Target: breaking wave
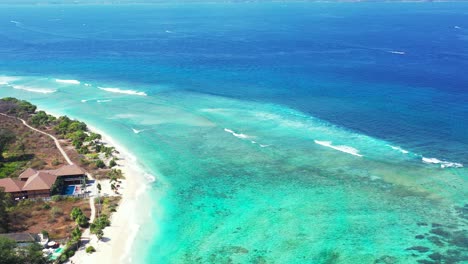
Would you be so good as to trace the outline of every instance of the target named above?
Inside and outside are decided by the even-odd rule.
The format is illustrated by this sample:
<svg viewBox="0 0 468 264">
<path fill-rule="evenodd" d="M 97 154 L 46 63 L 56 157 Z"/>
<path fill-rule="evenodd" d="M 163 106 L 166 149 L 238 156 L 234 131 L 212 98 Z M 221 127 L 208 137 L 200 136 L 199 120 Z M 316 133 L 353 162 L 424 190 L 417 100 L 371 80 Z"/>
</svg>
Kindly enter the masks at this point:
<svg viewBox="0 0 468 264">
<path fill-rule="evenodd" d="M 133 90 L 128 90 L 117 88 L 113 88 L 99 87 L 99 89 L 109 92 L 115 93 L 126 94 L 133 95 L 146 96 L 148 95 L 144 92 L 141 92 Z"/>
<path fill-rule="evenodd" d="M 17 80 L 18 80 L 18 78 L 6 76 L 0 76 L 0 85 L 6 85 L 11 84 L 9 83 Z"/>
<path fill-rule="evenodd" d="M 322 141 L 314 140 L 314 141 L 316 144 L 331 148 L 342 152 L 350 154 L 355 156 L 362 157 L 364 156 L 358 153 L 360 151 L 352 147 L 343 145 L 337 146 L 332 145 L 332 142 L 330 141 Z"/>
<path fill-rule="evenodd" d="M 27 91 L 37 93 L 48 94 L 56 92 L 56 90 L 47 89 L 39 88 L 30 87 L 26 86 L 18 85 L 13 85 L 10 87 L 13 87 L 15 89 Z"/>
<path fill-rule="evenodd" d="M 436 158 L 432 158 L 422 157 L 422 162 L 428 164 L 439 164 L 441 168 L 462 168 L 464 164 L 452 162 L 447 161 L 443 161 Z"/>
<path fill-rule="evenodd" d="M 396 146 L 388 145 L 389 147 L 400 152 L 404 154 L 408 154 L 410 152 L 406 150 L 401 148 L 402 147 Z"/>
<path fill-rule="evenodd" d="M 56 79 L 54 80 L 58 83 L 73 84 L 77 85 L 80 84 L 80 81 L 76 80 L 68 80 L 60 79 Z"/>
<path fill-rule="evenodd" d="M 237 133 L 230 129 L 225 128 L 224 131 L 229 133 L 238 138 L 245 139 L 251 137 L 247 135 L 246 134 L 238 133 Z"/>
<path fill-rule="evenodd" d="M 407 53 L 403 51 L 387 51 L 392 54 L 404 55 Z"/>
</svg>

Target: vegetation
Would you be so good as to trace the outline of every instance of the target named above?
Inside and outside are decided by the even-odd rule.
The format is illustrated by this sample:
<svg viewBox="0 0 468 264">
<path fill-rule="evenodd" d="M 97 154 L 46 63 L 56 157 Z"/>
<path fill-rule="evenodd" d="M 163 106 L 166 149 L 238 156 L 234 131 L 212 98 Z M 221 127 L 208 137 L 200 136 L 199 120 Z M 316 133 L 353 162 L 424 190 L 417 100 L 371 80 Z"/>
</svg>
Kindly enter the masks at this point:
<svg viewBox="0 0 468 264">
<path fill-rule="evenodd" d="M 38 111 L 35 115 L 31 116 L 30 120 L 29 120 L 32 126 L 39 127 L 47 126 L 56 121 L 56 119 L 54 116 L 50 115 L 43 111 Z"/>
<path fill-rule="evenodd" d="M 34 243 L 24 248 L 18 248 L 16 242 L 4 237 L 0 237 L 0 264 L 41 264 L 48 263 L 47 259 L 42 255 L 42 247 L 39 245 Z"/>
<path fill-rule="evenodd" d="M 1 190 L 0 191 L 0 233 L 5 233 L 9 231 L 9 220 L 7 212 L 7 208 L 11 206 L 12 201 L 10 195 L 9 195 Z"/>
<path fill-rule="evenodd" d="M 11 116 L 16 116 L 25 119 L 31 125 L 52 134 L 59 138 L 64 139 L 75 148 L 77 157 L 71 157 L 81 161 L 77 164 L 89 169 L 103 169 L 96 173 L 95 178 L 106 178 L 107 169 L 117 166 L 117 163 L 113 153 L 117 153 L 114 147 L 105 146 L 101 141 L 102 137 L 100 134 L 88 131 L 87 125 L 80 121 L 72 119 L 66 116 L 62 116 L 57 118 L 42 111 L 36 111 L 37 107 L 26 101 L 20 100 L 13 98 L 4 98 L 0 100 L 0 113 L 5 113 Z M 12 119 L 11 123 L 16 125 L 12 130 L 17 137 L 17 142 L 12 144 L 11 151 L 7 152 L 10 157 L 7 164 L 0 164 L 0 178 L 16 176 L 27 167 L 38 169 L 42 169 L 45 167 L 52 167 L 52 169 L 64 163 L 60 153 L 53 155 L 45 155 L 41 157 L 35 157 L 36 151 L 35 152 L 36 142 L 32 138 L 46 137 L 30 131 L 28 135 L 17 134 L 22 129 L 17 126 L 18 122 Z M 54 194 L 60 194 L 60 186 L 54 187 Z M 0 137 L 3 139 L 9 139 L 9 137 Z M 45 140 L 50 140 L 47 136 Z M 47 144 L 50 149 L 51 144 Z"/>
<path fill-rule="evenodd" d="M 84 215 L 81 209 L 77 207 L 74 207 L 70 215 L 71 219 L 76 221 L 77 224 L 81 227 L 87 227 L 89 226 L 89 222 L 88 218 Z"/>
<path fill-rule="evenodd" d="M 113 169 L 107 173 L 107 175 L 111 180 L 112 181 L 116 181 L 118 179 L 124 179 L 125 177 L 123 176 L 123 172 L 119 169 Z"/>
<path fill-rule="evenodd" d="M 117 164 L 115 160 L 116 159 L 112 159 L 109 163 L 109 167 L 111 168 L 116 166 Z"/>
<path fill-rule="evenodd" d="M 3 153 L 8 146 L 10 144 L 14 142 L 16 138 L 15 133 L 14 135 L 11 131 L 3 129 L 0 129 L 0 161 L 4 160 L 3 159 Z"/>
<path fill-rule="evenodd" d="M 96 252 L 95 248 L 92 246 L 88 246 L 86 249 L 86 253 L 90 254 L 91 253 Z"/>
<path fill-rule="evenodd" d="M 24 100 L 20 100 L 15 98 L 9 97 L 8 97 L 0 99 L 2 102 L 2 112 L 6 112 L 7 114 L 14 115 L 19 117 L 35 113 L 37 107 L 28 102 Z"/>
<path fill-rule="evenodd" d="M 105 166 L 105 164 L 102 160 L 98 159 L 95 163 L 96 167 L 100 168 L 104 168 Z"/>
<path fill-rule="evenodd" d="M 23 200 L 14 205 L 11 196 L 0 191 L 0 233 L 13 232 L 27 232 L 48 234 L 46 230 L 51 232 L 50 237 L 54 239 L 71 237 L 58 261 L 64 262 L 74 255 L 80 244 L 81 229 L 90 226 L 91 232 L 101 239 L 104 235 L 104 228 L 110 225 L 108 214 L 116 211 L 119 197 L 111 197 L 100 200 L 99 209 L 101 215 L 90 225 L 88 217 L 84 214 L 83 210 L 89 214 L 88 204 L 82 200 L 72 199 L 60 196 L 65 185 L 63 180 L 59 178 L 51 189 L 52 199 L 48 202 L 41 201 Z M 88 131 L 85 123 L 62 116 L 57 118 L 42 111 L 36 111 L 37 107 L 28 102 L 12 98 L 2 98 L 0 102 L 0 113 L 4 113 L 24 119 L 31 125 L 52 134 L 66 141 L 68 145 L 73 145 L 77 151 L 71 154 L 72 159 L 81 161 L 93 169 L 100 168 L 104 170 L 94 170 L 99 176 L 111 178 L 113 191 L 117 189 L 118 179 L 123 178 L 122 170 L 117 169 L 106 169 L 106 164 L 111 168 L 117 165 L 116 158 L 112 155 L 116 153 L 115 148 L 106 146 L 101 141 L 102 135 Z M 28 166 L 36 169 L 53 168 L 65 162 L 58 150 L 50 150 L 53 145 L 50 138 L 39 133 L 34 132 L 21 124 L 19 120 L 2 116 L 0 116 L 0 177 L 15 177 Z M 7 251 L 0 251 L 0 263 L 35 263 L 34 249 L 17 249 L 16 245 L 11 248 L 5 243 Z M 17 257 L 26 256 L 31 256 L 28 261 L 22 260 L 9 259 L 8 250 L 18 251 Z M 90 247 L 86 252 L 95 252 L 94 248 Z M 45 152 L 36 151 L 41 148 L 49 150 Z M 77 223 L 76 227 L 72 229 L 73 221 Z M 100 192 L 101 185 L 97 184 Z M 42 257 L 40 250 L 38 256 Z M 47 263 L 44 261 L 36 263 Z M 39 154 L 39 158 L 34 156 Z"/>
<path fill-rule="evenodd" d="M 51 195 L 58 195 L 62 194 L 63 191 L 65 186 L 63 178 L 57 178 L 57 179 L 53 185 L 52 184 L 51 191 Z"/>
<path fill-rule="evenodd" d="M 57 201 L 51 201 L 47 202 L 41 201 L 23 200 L 15 205 L 12 201 L 7 207 L 5 217 L 8 221 L 7 226 L 7 232 L 20 232 L 39 233 L 43 230 L 48 230 L 50 239 L 62 239 L 70 236 L 72 230 L 70 227 L 76 227 L 76 221 L 71 219 L 71 212 L 75 207 L 79 207 L 88 218 L 90 213 L 89 203 L 87 200 L 79 199 L 77 200 L 73 199 L 65 198 Z"/>
<path fill-rule="evenodd" d="M 101 216 L 96 218 L 92 224 L 90 225 L 90 229 L 91 233 L 96 235 L 100 241 L 101 238 L 102 240 L 103 234 L 104 236 L 103 229 L 106 227 L 110 225 L 110 221 L 107 215 L 103 214 Z"/>
</svg>

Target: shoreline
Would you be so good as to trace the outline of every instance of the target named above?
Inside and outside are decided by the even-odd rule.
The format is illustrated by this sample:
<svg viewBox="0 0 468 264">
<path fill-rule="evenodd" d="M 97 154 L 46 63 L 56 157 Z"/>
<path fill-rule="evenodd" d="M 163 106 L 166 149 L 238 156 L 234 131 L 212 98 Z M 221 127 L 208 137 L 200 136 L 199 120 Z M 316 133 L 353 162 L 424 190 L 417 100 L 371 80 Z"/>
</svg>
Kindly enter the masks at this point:
<svg viewBox="0 0 468 264">
<path fill-rule="evenodd" d="M 121 169 L 124 175 L 124 187 L 122 191 L 121 200 L 117 209 L 110 217 L 111 225 L 104 229 L 104 237 L 103 241 L 97 241 L 95 236 L 91 235 L 89 244 L 95 248 L 96 252 L 89 254 L 85 252 L 85 247 L 78 250 L 70 260 L 77 264 L 98 263 L 102 264 L 127 263 L 132 263 L 131 248 L 135 242 L 140 225 L 137 218 L 140 207 L 138 206 L 147 184 L 139 185 L 138 182 L 145 181 L 144 177 L 145 173 L 143 169 L 138 166 L 136 158 L 107 134 L 98 129 L 87 124 L 89 131 L 101 134 L 102 138 L 101 142 L 107 145 L 113 146 L 119 152 L 116 156 L 118 159 L 117 164 L 117 168 Z"/>
<path fill-rule="evenodd" d="M 146 212 L 140 207 L 151 206 L 151 203 L 140 203 L 145 199 L 144 195 L 149 181 L 143 176 L 147 174 L 137 162 L 137 158 L 133 155 L 125 148 L 119 144 L 110 136 L 99 129 L 90 125 L 85 120 L 77 119 L 85 122 L 90 132 L 99 133 L 102 137 L 101 142 L 105 145 L 113 146 L 118 153 L 114 155 L 118 158 L 116 168 L 121 169 L 124 175 L 123 184 L 123 188 L 121 188 L 121 199 L 116 211 L 110 217 L 111 225 L 104 229 L 104 234 L 103 241 L 98 241 L 95 235 L 90 234 L 88 243 L 83 247 L 76 251 L 75 255 L 69 259 L 68 263 L 80 264 L 97 263 L 101 264 L 132 263 L 131 248 L 135 244 L 137 235 L 142 222 L 148 220 L 138 212 Z M 89 254 L 85 252 L 86 247 L 91 245 L 96 249 L 96 252 Z M 62 116 L 60 114 L 38 107 L 38 110 L 42 110 L 56 117 Z"/>
</svg>

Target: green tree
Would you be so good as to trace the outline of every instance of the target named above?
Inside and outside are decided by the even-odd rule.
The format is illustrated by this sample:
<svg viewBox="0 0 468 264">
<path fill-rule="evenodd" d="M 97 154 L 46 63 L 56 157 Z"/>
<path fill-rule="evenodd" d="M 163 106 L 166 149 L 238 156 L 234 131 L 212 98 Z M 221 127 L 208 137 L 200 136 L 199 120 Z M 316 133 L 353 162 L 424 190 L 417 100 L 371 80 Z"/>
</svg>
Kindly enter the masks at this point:
<svg viewBox="0 0 468 264">
<path fill-rule="evenodd" d="M 105 164 L 102 160 L 98 159 L 95 163 L 96 167 L 100 168 L 104 168 L 105 166 Z"/>
<path fill-rule="evenodd" d="M 4 160 L 3 159 L 3 153 L 11 143 L 15 141 L 16 137 L 11 131 L 4 129 L 0 129 L 0 161 Z"/>
<path fill-rule="evenodd" d="M 16 242 L 4 237 L 0 236 L 0 264 L 19 264 L 21 263 L 21 259 L 16 254 L 14 250 L 15 250 L 16 246 Z"/>
<path fill-rule="evenodd" d="M 38 111 L 36 114 L 32 115 L 29 121 L 32 126 L 38 127 L 47 126 L 56 121 L 56 118 L 53 116 L 46 114 L 46 112 L 42 111 Z"/>
<path fill-rule="evenodd" d="M 7 103 L 8 105 L 8 109 L 7 113 L 9 114 L 13 114 L 17 116 L 23 116 L 27 115 L 32 114 L 35 112 L 37 107 L 28 102 L 23 100 L 19 100 L 15 98 L 10 97 L 6 97 L 6 98 L 1 99 L 2 103 Z"/>
<path fill-rule="evenodd" d="M 76 218 L 76 222 L 79 226 L 84 228 L 89 226 L 89 222 L 88 218 L 84 215 L 83 214 L 81 215 Z"/>
<path fill-rule="evenodd" d="M 83 122 L 77 121 L 73 121 L 69 124 L 68 128 L 68 132 L 70 132 L 85 131 L 87 130 L 87 127 L 85 123 Z"/>
<path fill-rule="evenodd" d="M 104 234 L 103 230 L 102 229 L 98 229 L 96 232 L 96 235 L 99 241 L 100 240 L 103 238 Z"/>
<path fill-rule="evenodd" d="M 117 165 L 116 161 L 114 160 L 116 159 L 112 159 L 109 164 L 109 168 L 110 166 L 111 168 Z"/>
<path fill-rule="evenodd" d="M 81 209 L 77 207 L 74 207 L 71 212 L 70 215 L 70 216 L 72 220 L 76 220 L 79 216 L 83 215 L 83 213 Z"/>
<path fill-rule="evenodd" d="M 72 239 L 80 239 L 82 234 L 82 233 L 79 227 L 76 227 L 72 232 Z"/>
<path fill-rule="evenodd" d="M 98 192 L 100 193 L 102 188 L 100 183 L 98 183 L 97 186 Z"/>
<path fill-rule="evenodd" d="M 17 248 L 17 245 L 15 241 L 9 239 L 4 237 L 0 237 L 0 264 L 41 264 L 48 263 L 47 259 L 42 255 L 42 247 L 37 244 L 31 244 L 30 246 L 23 248 Z"/>
<path fill-rule="evenodd" d="M 52 185 L 51 190 L 51 194 L 52 196 L 56 195 L 60 195 L 62 193 L 65 186 L 64 181 L 62 178 L 57 178 L 56 182 Z"/>
<path fill-rule="evenodd" d="M 7 210 L 7 208 L 11 206 L 12 205 L 12 201 L 11 196 L 0 189 L 0 233 L 7 233 L 9 230 L 9 220 Z"/>
<path fill-rule="evenodd" d="M 103 137 L 99 134 L 91 132 L 89 136 L 86 139 L 86 141 L 90 141 L 99 140 Z"/>
<path fill-rule="evenodd" d="M 21 250 L 20 253 L 21 259 L 23 264 L 43 264 L 48 263 L 47 259 L 44 257 L 42 251 L 43 247 L 36 243 L 34 243 Z"/>
</svg>

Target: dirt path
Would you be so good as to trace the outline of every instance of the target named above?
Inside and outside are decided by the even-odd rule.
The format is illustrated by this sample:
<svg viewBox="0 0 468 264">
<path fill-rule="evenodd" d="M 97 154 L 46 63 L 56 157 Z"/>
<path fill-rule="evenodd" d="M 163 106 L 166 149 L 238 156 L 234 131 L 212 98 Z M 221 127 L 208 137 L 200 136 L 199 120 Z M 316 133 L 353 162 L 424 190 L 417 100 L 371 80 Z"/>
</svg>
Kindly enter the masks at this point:
<svg viewBox="0 0 468 264">
<path fill-rule="evenodd" d="M 67 164 L 73 165 L 73 163 L 68 156 L 64 150 L 61 146 L 58 139 L 52 135 L 50 134 L 37 129 L 29 125 L 28 125 L 26 121 L 20 118 L 9 116 L 3 113 L 0 113 L 2 115 L 7 117 L 21 120 L 24 125 L 29 128 L 35 131 L 43 134 L 48 136 L 53 139 L 57 147 L 66 161 L 69 163 Z"/>
<path fill-rule="evenodd" d="M 48 136 L 53 139 L 57 147 L 66 161 L 69 163 L 67 164 L 73 165 L 73 163 L 64 150 L 60 144 L 59 140 L 54 136 L 50 134 L 43 131 L 37 129 L 29 125 L 28 125 L 26 121 L 20 118 L 9 116 L 3 113 L 0 113 L 0 115 L 2 115 L 10 118 L 17 119 L 21 120 L 24 125 L 30 129 Z M 91 212 L 90 220 L 91 224 L 94 221 L 96 213 L 95 205 L 93 196 L 90 196 L 89 201 Z M 88 227 L 84 232 L 82 236 L 83 237 L 87 236 L 88 238 L 90 235 L 90 230 Z"/>
</svg>

